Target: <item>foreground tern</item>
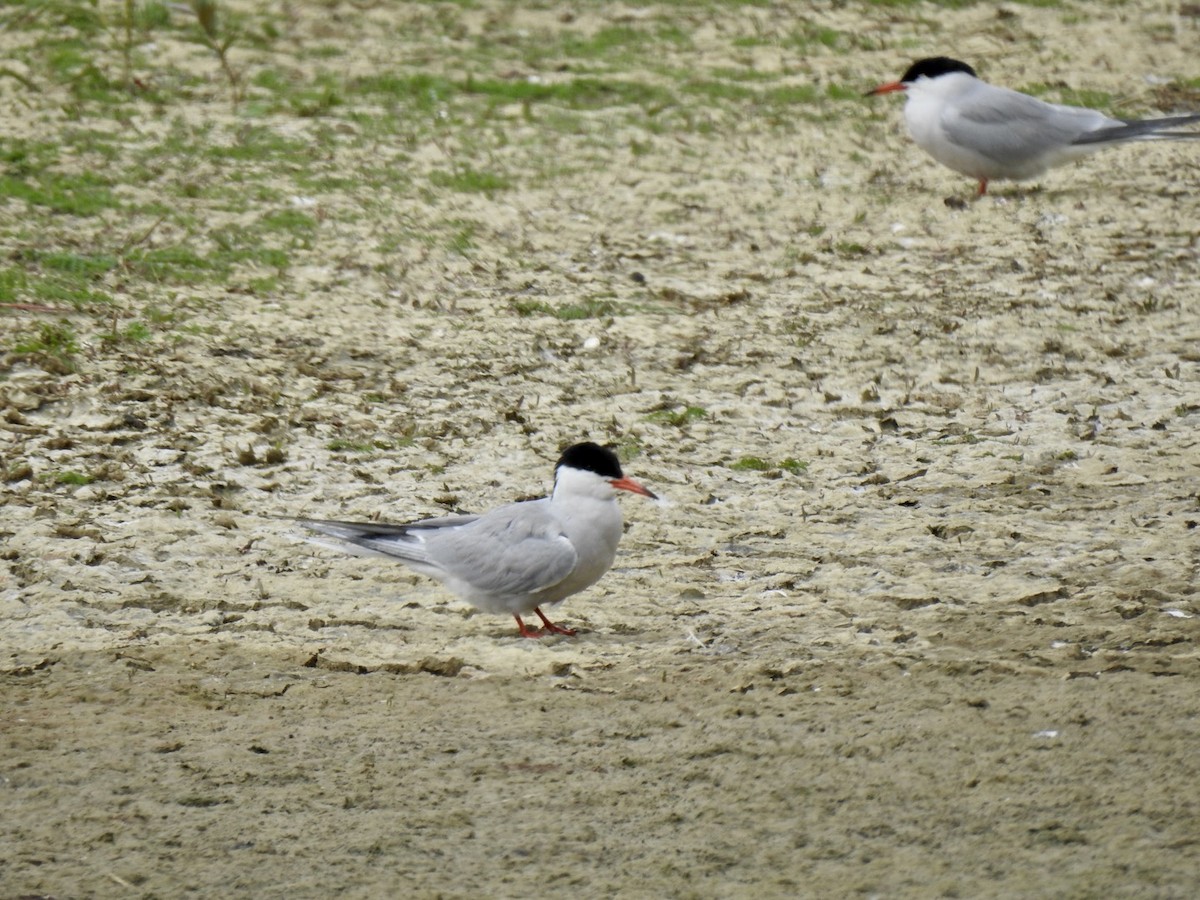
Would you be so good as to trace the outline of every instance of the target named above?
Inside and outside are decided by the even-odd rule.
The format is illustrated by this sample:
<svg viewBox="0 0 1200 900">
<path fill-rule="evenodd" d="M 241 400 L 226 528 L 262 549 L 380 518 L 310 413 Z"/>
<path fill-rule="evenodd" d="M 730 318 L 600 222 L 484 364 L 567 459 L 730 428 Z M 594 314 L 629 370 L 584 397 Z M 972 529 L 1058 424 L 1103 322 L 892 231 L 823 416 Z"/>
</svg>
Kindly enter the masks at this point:
<svg viewBox="0 0 1200 900">
<path fill-rule="evenodd" d="M 1137 140 L 1200 139 L 1200 132 L 1180 132 L 1163 130 L 1200 121 L 1200 113 L 1147 120 L 1119 120 L 1087 108 L 1051 104 L 1009 89 L 993 86 L 979 79 L 970 65 L 947 57 L 921 59 L 910 66 L 899 81 L 884 84 L 868 92 L 868 96 L 900 91 L 906 92 L 905 119 L 913 140 L 939 163 L 979 181 L 978 196 L 985 195 L 990 180 L 1025 180 L 1034 178 L 1051 168 L 1079 159 L 1105 147 Z"/>
<path fill-rule="evenodd" d="M 548 632 L 572 636 L 574 630 L 551 623 L 539 607 L 559 602 L 597 582 L 612 567 L 623 528 L 621 511 L 615 499 L 618 489 L 657 499 L 655 494 L 623 473 L 614 452 L 587 441 L 567 448 L 556 464 L 554 489 L 551 497 L 509 504 L 479 516 L 461 515 L 429 519 L 404 525 L 299 519 L 305 527 L 348 544 L 354 549 L 397 559 L 417 571 L 443 582 L 449 589 L 484 612 L 513 614 L 522 637 L 539 637 Z M 532 611 L 540 618 L 545 630 L 527 627 L 520 615 Z"/>
</svg>

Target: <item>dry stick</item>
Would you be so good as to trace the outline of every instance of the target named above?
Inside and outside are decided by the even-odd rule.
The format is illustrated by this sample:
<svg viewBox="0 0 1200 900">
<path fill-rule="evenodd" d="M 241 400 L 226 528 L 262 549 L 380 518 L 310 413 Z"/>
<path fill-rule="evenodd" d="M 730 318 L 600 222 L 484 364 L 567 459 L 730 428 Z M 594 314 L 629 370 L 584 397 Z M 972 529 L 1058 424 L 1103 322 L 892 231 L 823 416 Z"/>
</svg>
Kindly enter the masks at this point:
<svg viewBox="0 0 1200 900">
<path fill-rule="evenodd" d="M 123 54 L 124 81 L 126 91 L 132 93 L 133 84 L 132 67 L 133 26 L 134 12 L 134 0 L 125 0 L 124 19 L 124 26 L 125 38 L 122 50 Z"/>
<path fill-rule="evenodd" d="M 40 88 L 31 79 L 11 68 L 7 67 L 0 67 L 0 75 L 5 75 L 14 79 L 21 83 L 27 89 L 36 93 L 40 93 Z"/>
<path fill-rule="evenodd" d="M 240 78 L 229 62 L 227 53 L 236 36 L 231 34 L 222 42 L 218 42 L 217 11 L 217 0 L 192 0 L 191 6 L 201 28 L 205 44 L 216 54 L 230 84 L 234 111 L 236 112 L 241 95 Z"/>
<path fill-rule="evenodd" d="M 65 308 L 48 306 L 43 304 L 25 303 L 14 303 L 7 302 L 0 303 L 0 307 L 22 311 L 44 313 L 69 314 L 77 311 Z"/>
<path fill-rule="evenodd" d="M 217 48 L 217 52 L 222 66 L 231 85 L 232 100 L 235 112 L 241 99 L 241 89 L 240 78 L 236 72 L 229 63 L 226 51 L 233 41 L 230 37 L 225 44 Z"/>
<path fill-rule="evenodd" d="M 164 213 L 147 229 L 139 236 L 125 242 L 117 251 L 117 256 L 122 257 L 132 248 L 141 244 L 148 240 L 153 233 L 168 217 L 169 213 Z"/>
</svg>

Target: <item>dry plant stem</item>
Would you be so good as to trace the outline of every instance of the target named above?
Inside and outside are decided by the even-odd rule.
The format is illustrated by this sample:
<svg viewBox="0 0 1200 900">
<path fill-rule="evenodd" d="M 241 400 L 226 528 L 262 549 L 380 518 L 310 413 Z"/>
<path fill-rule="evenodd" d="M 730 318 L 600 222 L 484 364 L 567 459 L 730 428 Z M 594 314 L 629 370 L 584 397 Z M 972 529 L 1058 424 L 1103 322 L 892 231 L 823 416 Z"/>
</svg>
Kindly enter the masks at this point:
<svg viewBox="0 0 1200 900">
<path fill-rule="evenodd" d="M 233 108 L 236 113 L 241 97 L 241 84 L 239 75 L 229 62 L 228 51 L 236 37 L 231 34 L 221 39 L 218 32 L 217 15 L 217 5 L 215 0 L 192 0 L 192 7 L 202 31 L 204 42 L 216 55 L 230 85 Z"/>
<path fill-rule="evenodd" d="M 7 76 L 12 78 L 17 81 L 29 91 L 40 93 L 40 89 L 36 83 L 23 74 L 9 67 L 0 67 L 0 75 Z"/>
<path fill-rule="evenodd" d="M 239 75 L 232 67 L 228 59 L 227 50 L 232 41 L 231 37 L 223 44 L 218 44 L 210 39 L 209 45 L 217 55 L 231 87 L 232 104 L 235 111 L 237 110 L 241 97 L 242 90 Z"/>
<path fill-rule="evenodd" d="M 125 0 L 124 9 L 124 40 L 122 49 L 123 63 L 123 78 L 126 90 L 132 93 L 133 89 L 132 62 L 134 7 L 134 0 Z"/>
<path fill-rule="evenodd" d="M 117 257 L 123 257 L 134 247 L 139 246 L 146 242 L 163 222 L 169 217 L 170 213 L 164 213 L 155 220 L 146 230 L 136 237 L 131 238 L 121 245 L 117 252 Z"/>
<path fill-rule="evenodd" d="M 66 314 L 74 311 L 61 307 L 54 307 L 41 304 L 27 303 L 0 303 L 1 308 L 11 309 L 28 312 Z"/>
</svg>

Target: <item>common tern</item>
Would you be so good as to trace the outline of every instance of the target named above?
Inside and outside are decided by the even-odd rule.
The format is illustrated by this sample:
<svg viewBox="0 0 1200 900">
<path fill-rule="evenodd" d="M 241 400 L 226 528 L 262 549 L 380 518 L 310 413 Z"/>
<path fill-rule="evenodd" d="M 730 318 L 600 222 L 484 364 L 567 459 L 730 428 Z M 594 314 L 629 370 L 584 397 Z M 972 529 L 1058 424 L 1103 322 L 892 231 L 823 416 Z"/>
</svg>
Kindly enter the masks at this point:
<svg viewBox="0 0 1200 900">
<path fill-rule="evenodd" d="M 939 163 L 979 181 L 978 196 L 985 195 L 990 180 L 1031 180 L 1051 168 L 1076 160 L 1103 148 L 1132 141 L 1200 138 L 1200 132 L 1182 132 L 1165 130 L 1200 121 L 1200 113 L 1145 120 L 1120 120 L 1091 109 L 1047 103 L 1032 96 L 983 82 L 969 64 L 950 58 L 938 57 L 915 61 L 898 81 L 883 84 L 868 92 L 867 96 L 906 91 L 905 119 L 913 140 Z"/>
<path fill-rule="evenodd" d="M 614 452 L 589 441 L 567 447 L 556 464 L 553 494 L 549 497 L 509 504 L 482 515 L 461 515 L 433 518 L 402 525 L 310 519 L 296 520 L 304 527 L 352 546 L 343 549 L 386 556 L 403 562 L 416 571 L 438 580 L 454 593 L 486 613 L 513 614 L 522 637 L 539 637 L 548 632 L 572 636 L 576 631 L 550 622 L 540 607 L 558 602 L 595 584 L 613 564 L 623 529 L 621 510 L 615 499 L 618 489 L 658 500 L 650 490 L 624 474 Z M 529 628 L 520 616 L 533 611 L 540 619 L 545 629 Z"/>
</svg>

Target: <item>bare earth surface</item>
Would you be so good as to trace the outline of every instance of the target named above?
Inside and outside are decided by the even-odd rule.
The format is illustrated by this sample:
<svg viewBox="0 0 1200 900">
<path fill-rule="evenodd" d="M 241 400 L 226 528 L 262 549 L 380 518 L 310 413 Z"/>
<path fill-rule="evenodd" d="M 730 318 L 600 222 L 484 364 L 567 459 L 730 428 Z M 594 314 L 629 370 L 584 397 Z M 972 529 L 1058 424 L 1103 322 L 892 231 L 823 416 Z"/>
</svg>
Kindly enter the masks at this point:
<svg viewBox="0 0 1200 900">
<path fill-rule="evenodd" d="M 1123 148 L 957 209 L 974 185 L 926 159 L 904 134 L 900 100 L 857 98 L 919 56 L 953 52 L 999 84 L 1108 91 L 1114 112 L 1138 116 L 1178 109 L 1158 88 L 1197 79 L 1198 21 L 1161 2 L 1050 7 L 569 5 L 529 8 L 488 0 L 475 4 L 242 4 L 248 20 L 270 5 L 282 38 L 232 46 L 246 95 L 236 112 L 212 55 L 171 26 L 137 49 L 133 67 L 143 85 L 191 84 L 167 105 L 133 99 L 121 122 L 87 105 L 64 113 L 65 87 L 0 78 L 10 140 L 49 141 L 89 127 L 113 133 L 110 157 L 64 152 L 59 168 L 105 172 L 123 205 L 5 237 L 5 264 L 41 277 L 29 250 L 187 246 L 202 255 L 270 209 L 302 211 L 314 225 L 277 272 L 254 260 L 185 287 L 112 269 L 96 276 L 118 328 L 153 304 L 181 316 L 140 341 L 105 342 L 109 312 L 0 309 L 7 334 L 66 318 L 81 338 L 72 366 L 10 353 L 1 376 L 0 895 L 43 897 L 1192 897 L 1200 880 L 1200 146 L 1185 143 Z M 522 641 L 511 620 L 480 615 L 401 566 L 314 549 L 283 516 L 408 519 L 543 494 L 560 447 L 587 438 L 618 444 L 628 472 L 671 502 L 622 497 L 628 528 L 614 572 L 552 613 L 579 636 Z M 348 90 L 317 116 L 260 105 L 268 68 L 298 80 L 380 73 L 551 85 L 587 77 L 662 90 L 666 99 L 564 110 L 552 97 L 495 102 L 480 119 L 434 102 L 407 134 L 372 133 L 388 102 Z M 200 155 L 121 182 L 126 161 L 187 128 L 197 145 L 237 145 L 251 127 L 321 151 L 260 160 Z M 819 93 L 794 109 L 694 91 L 688 79 Z M 621 60 L 571 48 L 605 33 L 661 42 Z M 49 20 L 0 33 L 12 50 L 55 31 Z M 478 190 L 443 175 L 494 172 L 507 180 Z M 99 40 L 96 63 L 119 80 L 121 56 Z M 9 195 L 0 212 L 13 223 L 38 211 Z M 163 219 L 137 211 L 157 197 L 174 209 Z"/>
</svg>

